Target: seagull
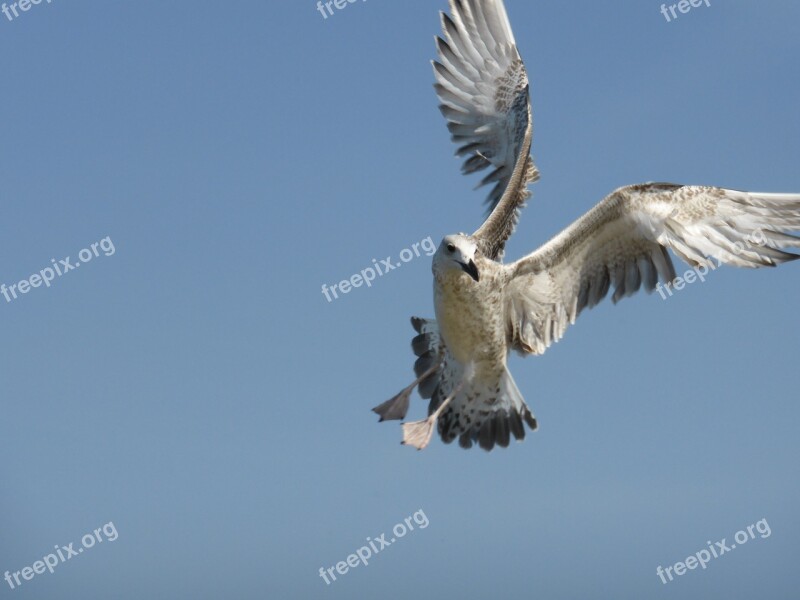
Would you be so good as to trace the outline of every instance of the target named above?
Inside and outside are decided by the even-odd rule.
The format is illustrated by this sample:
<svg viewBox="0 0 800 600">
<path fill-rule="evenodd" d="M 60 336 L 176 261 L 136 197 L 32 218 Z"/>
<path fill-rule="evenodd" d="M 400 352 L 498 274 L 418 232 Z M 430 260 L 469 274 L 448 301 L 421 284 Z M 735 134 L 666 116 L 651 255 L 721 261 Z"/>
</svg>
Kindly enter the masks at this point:
<svg viewBox="0 0 800 600">
<path fill-rule="evenodd" d="M 708 186 L 650 183 L 625 186 L 612 192 L 576 221 L 532 253 L 508 264 L 502 263 L 505 243 L 517 225 L 520 211 L 530 196 L 529 185 L 540 178 L 530 154 L 533 131 L 528 79 L 502 0 L 450 0 L 450 16 L 441 13 L 443 37 L 436 37 L 438 60 L 433 61 L 436 94 L 459 156 L 466 157 L 462 170 L 465 174 L 491 169 L 479 185 L 495 183 L 489 192 L 487 218 L 473 234 L 445 235 L 432 259 L 435 319 L 412 318 L 416 380 L 395 396 L 372 409 L 381 420 L 405 420 L 411 394 L 418 385 L 420 397 L 430 400 L 427 419 L 403 423 L 403 443 L 421 450 L 429 444 L 435 427 L 445 444 L 457 439 L 463 449 L 477 445 L 486 451 L 525 439 L 526 427 L 535 432 L 538 423 L 507 368 L 508 352 L 541 355 L 562 336 L 583 310 L 597 305 L 611 290 L 613 303 L 642 289 L 649 293 L 664 283 L 667 287 L 677 276 L 668 250 L 693 267 L 710 266 L 712 262 L 750 268 L 774 266 L 800 257 L 784 249 L 800 247 L 800 238 L 789 234 L 800 230 L 800 194 L 753 193 Z"/>
</svg>

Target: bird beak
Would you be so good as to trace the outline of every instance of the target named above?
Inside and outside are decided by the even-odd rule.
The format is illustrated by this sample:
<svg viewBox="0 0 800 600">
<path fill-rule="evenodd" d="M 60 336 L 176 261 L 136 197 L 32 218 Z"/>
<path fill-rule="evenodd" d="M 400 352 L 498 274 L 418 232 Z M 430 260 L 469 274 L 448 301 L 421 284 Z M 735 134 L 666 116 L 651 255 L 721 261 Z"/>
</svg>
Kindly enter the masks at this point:
<svg viewBox="0 0 800 600">
<path fill-rule="evenodd" d="M 477 283 L 479 280 L 479 274 L 476 266 L 473 260 L 470 260 L 468 264 L 463 263 L 459 263 L 461 266 L 463 271 L 470 275 Z"/>
</svg>

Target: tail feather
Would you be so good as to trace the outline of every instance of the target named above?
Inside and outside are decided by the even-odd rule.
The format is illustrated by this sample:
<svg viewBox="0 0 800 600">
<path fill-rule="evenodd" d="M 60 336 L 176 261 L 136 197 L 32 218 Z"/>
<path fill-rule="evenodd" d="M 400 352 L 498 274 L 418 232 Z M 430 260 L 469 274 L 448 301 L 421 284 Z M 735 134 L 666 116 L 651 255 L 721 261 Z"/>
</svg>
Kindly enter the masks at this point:
<svg viewBox="0 0 800 600">
<path fill-rule="evenodd" d="M 444 412 L 439 420 L 439 433 L 444 443 L 450 443 L 457 437 L 462 448 L 471 448 L 475 442 L 485 450 L 490 451 L 494 446 L 507 447 L 512 437 L 521 442 L 525 437 L 524 421 L 533 432 L 538 426 L 536 419 L 524 400 L 507 367 L 500 378 L 499 385 L 491 387 L 483 386 L 474 381 L 467 385 Z"/>
</svg>

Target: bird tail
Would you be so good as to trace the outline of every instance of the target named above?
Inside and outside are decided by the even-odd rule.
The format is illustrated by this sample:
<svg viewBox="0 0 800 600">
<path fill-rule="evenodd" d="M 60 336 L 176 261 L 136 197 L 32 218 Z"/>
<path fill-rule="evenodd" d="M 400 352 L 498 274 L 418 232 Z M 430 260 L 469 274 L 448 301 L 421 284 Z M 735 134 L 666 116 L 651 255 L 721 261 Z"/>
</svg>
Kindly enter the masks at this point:
<svg viewBox="0 0 800 600">
<path fill-rule="evenodd" d="M 471 448 L 476 441 L 482 449 L 489 451 L 496 445 L 503 447 L 508 447 L 512 435 L 518 441 L 523 440 L 526 432 L 523 422 L 534 432 L 538 427 L 536 419 L 524 399 L 507 367 L 506 367 L 497 382 L 488 385 L 476 379 L 468 380 L 462 389 L 439 418 L 438 429 L 444 443 L 449 443 L 458 437 L 461 448 Z M 435 394 L 432 402 L 445 399 L 444 394 L 439 399 Z"/>
</svg>

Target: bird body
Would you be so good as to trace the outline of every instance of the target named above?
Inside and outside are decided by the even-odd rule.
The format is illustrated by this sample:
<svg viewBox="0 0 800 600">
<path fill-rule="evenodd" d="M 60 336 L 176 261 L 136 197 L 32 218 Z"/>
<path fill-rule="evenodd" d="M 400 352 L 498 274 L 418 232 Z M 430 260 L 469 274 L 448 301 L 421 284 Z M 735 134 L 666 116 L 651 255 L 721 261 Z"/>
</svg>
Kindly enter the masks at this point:
<svg viewBox="0 0 800 600">
<path fill-rule="evenodd" d="M 474 362 L 477 370 L 489 369 L 504 365 L 506 352 L 505 336 L 503 331 L 502 290 L 505 284 L 506 273 L 500 264 L 481 257 L 473 259 L 480 278 L 477 282 L 467 272 L 457 268 L 442 266 L 447 259 L 443 257 L 442 261 L 433 260 L 434 284 L 434 305 L 437 322 L 442 336 L 445 340 L 452 356 L 463 364 Z M 447 243 L 439 247 L 446 253 Z"/>
</svg>

